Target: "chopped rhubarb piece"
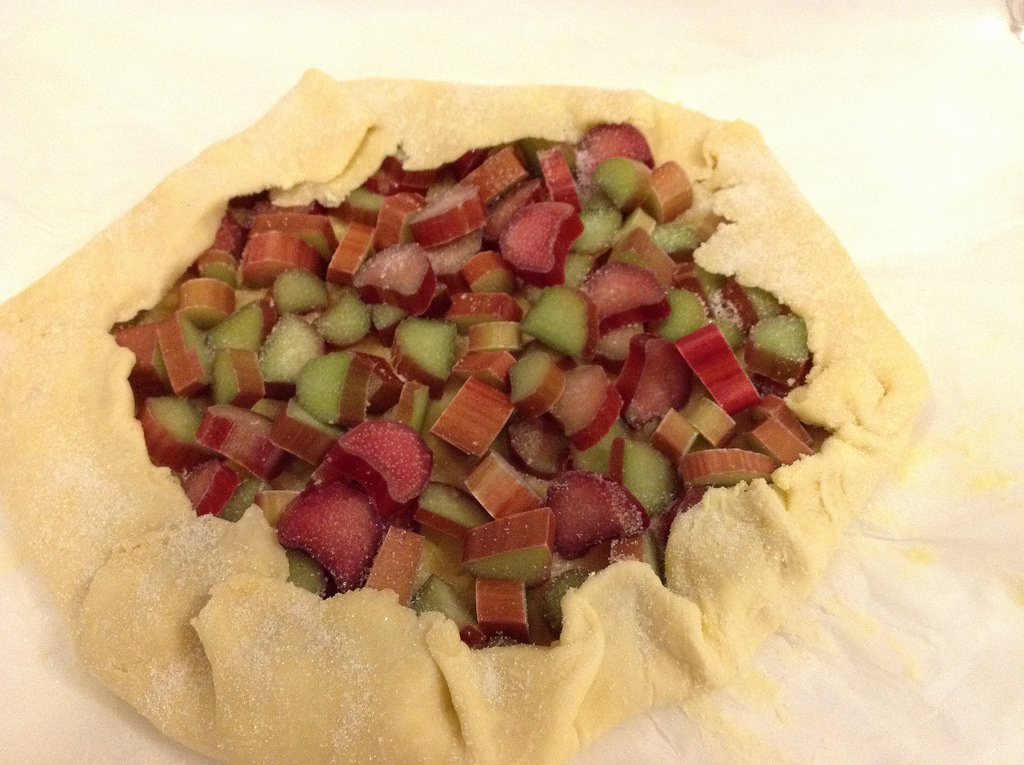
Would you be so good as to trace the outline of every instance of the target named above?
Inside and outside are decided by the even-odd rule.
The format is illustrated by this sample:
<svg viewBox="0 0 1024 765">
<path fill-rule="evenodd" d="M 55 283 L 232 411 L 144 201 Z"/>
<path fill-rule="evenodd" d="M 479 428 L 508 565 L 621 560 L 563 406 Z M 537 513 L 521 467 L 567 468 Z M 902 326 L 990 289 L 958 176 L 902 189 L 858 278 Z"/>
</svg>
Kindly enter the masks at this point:
<svg viewBox="0 0 1024 765">
<path fill-rule="evenodd" d="M 500 518 L 540 507 L 541 501 L 522 475 L 502 456 L 493 451 L 488 453 L 472 471 L 465 478 L 465 485 L 467 489 L 486 511 L 495 518 Z"/>
<path fill-rule="evenodd" d="M 409 220 L 413 214 L 425 207 L 426 201 L 422 195 L 412 192 L 402 192 L 385 196 L 382 201 L 374 232 L 373 243 L 374 248 L 379 252 L 390 247 L 411 242 L 412 236 L 409 230 Z"/>
<path fill-rule="evenodd" d="M 278 310 L 283 313 L 304 313 L 324 308 L 329 304 L 329 294 L 325 283 L 318 275 L 301 269 L 290 269 L 279 274 L 272 286 L 271 295 Z"/>
<path fill-rule="evenodd" d="M 214 353 L 211 376 L 211 389 L 214 403 L 232 404 L 246 408 L 250 407 L 265 395 L 265 387 L 260 367 L 258 354 L 251 350 L 231 348 L 220 348 Z"/>
<path fill-rule="evenodd" d="M 196 268 L 200 277 L 217 279 L 234 288 L 238 286 L 238 259 L 230 253 L 222 250 L 210 249 L 199 256 L 196 261 Z"/>
<path fill-rule="evenodd" d="M 230 315 L 235 309 L 235 295 L 233 287 L 220 279 L 205 277 L 199 277 L 186 280 L 179 285 L 179 312 L 202 331 L 210 328 Z"/>
<path fill-rule="evenodd" d="M 644 507 L 622 484 L 601 475 L 584 471 L 572 470 L 563 473 L 552 481 L 547 489 L 546 504 L 555 516 L 555 550 L 565 559 L 575 559 L 581 557 L 596 544 L 616 538 L 640 533 L 647 528 L 649 521 Z"/>
<path fill-rule="evenodd" d="M 510 399 L 518 410 L 527 416 L 537 416 L 548 412 L 560 398 L 565 386 L 565 373 L 553 355 L 543 351 L 531 350 L 519 357 L 509 371 L 510 389 Z"/>
<path fill-rule="evenodd" d="M 549 416 L 530 417 L 515 413 L 510 420 L 507 429 L 511 454 L 520 465 L 530 474 L 543 478 L 552 478 L 565 467 L 569 454 L 569 442 L 557 423 Z"/>
<path fill-rule="evenodd" d="M 660 283 L 666 288 L 672 285 L 676 268 L 676 264 L 654 241 L 650 234 L 645 229 L 637 227 L 633 229 L 614 244 L 608 262 L 631 262 L 648 269 L 655 275 Z"/>
<path fill-rule="evenodd" d="M 436 168 L 417 170 L 409 170 L 403 167 L 397 156 L 388 156 L 383 160 L 379 169 L 366 181 L 365 186 L 372 191 L 384 195 L 405 191 L 425 192 L 437 179 L 440 171 Z"/>
<path fill-rule="evenodd" d="M 171 388 L 176 395 L 183 397 L 193 396 L 205 388 L 209 381 L 209 369 L 212 362 L 212 355 L 200 330 L 182 315 L 177 314 L 171 319 L 161 322 L 157 330 L 157 344 L 161 361 Z"/>
<path fill-rule="evenodd" d="M 320 272 L 323 262 L 317 250 L 294 235 L 281 231 L 268 231 L 252 234 L 247 241 L 242 256 L 240 268 L 240 277 L 245 286 L 254 288 L 269 287 L 280 273 L 288 269 L 299 268 L 316 273 Z"/>
<path fill-rule="evenodd" d="M 499 242 L 503 255 L 523 281 L 536 286 L 547 286 L 563 282 L 566 257 L 571 244 L 582 231 L 583 227 L 575 208 L 565 202 L 538 202 L 525 206 L 515 213 L 501 234 Z"/>
<path fill-rule="evenodd" d="M 411 426 L 391 420 L 365 420 L 347 431 L 335 442 L 314 474 L 316 480 L 339 478 L 357 483 L 372 497 L 380 513 L 386 517 L 392 517 L 410 509 L 429 481 L 433 462 L 433 455 L 418 433 Z"/>
<path fill-rule="evenodd" d="M 362 356 L 344 351 L 317 356 L 302 367 L 296 379 L 296 401 L 310 414 L 321 422 L 349 427 L 365 421 L 371 387 L 375 379 L 372 365 Z"/>
<path fill-rule="evenodd" d="M 617 156 L 608 158 L 597 165 L 592 175 L 592 182 L 612 203 L 624 213 L 629 213 L 638 208 L 647 198 L 651 191 L 651 170 L 645 163 L 627 157 Z"/>
<path fill-rule="evenodd" d="M 449 163 L 448 167 L 456 178 L 462 179 L 481 164 L 487 157 L 490 151 L 485 147 L 478 147 L 466 151 L 456 159 Z"/>
<path fill-rule="evenodd" d="M 708 321 L 704 303 L 698 295 L 686 289 L 670 288 L 667 293 L 667 297 L 670 307 L 670 315 L 664 319 L 651 323 L 652 329 L 661 337 L 674 341 L 705 325 Z"/>
<path fill-rule="evenodd" d="M 206 447 L 221 454 L 253 475 L 264 480 L 270 480 L 279 473 L 283 465 L 285 453 L 270 440 L 271 420 L 249 410 L 227 404 L 217 404 L 206 409 L 196 434 L 196 441 Z"/>
<path fill-rule="evenodd" d="M 253 218 L 251 231 L 255 233 L 269 231 L 281 231 L 289 233 L 299 238 L 318 252 L 322 258 L 329 259 L 338 244 L 330 219 L 325 215 L 288 212 L 258 214 Z"/>
<path fill-rule="evenodd" d="M 730 415 L 759 401 L 760 396 L 741 367 L 736 357 L 718 326 L 714 324 L 709 324 L 675 341 L 676 348 L 716 402 Z"/>
<path fill-rule="evenodd" d="M 782 398 L 776 395 L 766 395 L 749 410 L 755 421 L 759 423 L 770 418 L 777 419 L 799 438 L 802 442 L 809 446 L 813 445 L 813 438 L 804 425 L 797 417 Z"/>
<path fill-rule="evenodd" d="M 593 354 L 598 338 L 598 319 L 597 308 L 586 293 L 565 285 L 557 285 L 543 289 L 526 313 L 521 323 L 522 331 L 550 347 L 566 355 L 584 359 L 588 358 Z"/>
<path fill-rule="evenodd" d="M 729 448 L 720 448 L 691 452 L 683 456 L 679 462 L 680 473 L 687 484 L 693 486 L 730 486 L 745 481 L 749 481 L 759 478 L 768 478 L 775 468 L 775 462 L 772 458 L 762 453 L 743 449 Z"/>
<path fill-rule="evenodd" d="M 387 415 L 390 418 L 409 425 L 418 431 L 421 430 L 429 401 L 429 386 L 415 380 L 409 380 L 403 384 L 397 401 Z"/>
<path fill-rule="evenodd" d="M 514 409 L 513 405 L 505 393 L 475 377 L 469 377 L 464 383 L 431 428 L 431 433 L 466 453 L 480 457 L 487 451 L 504 426 Z"/>
<path fill-rule="evenodd" d="M 409 217 L 409 228 L 414 240 L 422 246 L 428 248 L 448 243 L 482 227 L 486 216 L 484 205 L 476 187 L 459 185 L 448 189 L 430 201 L 427 205 Z"/>
<path fill-rule="evenodd" d="M 248 231 L 230 211 L 226 211 L 223 215 L 211 248 L 227 252 L 236 257 L 241 255 L 248 236 Z"/>
<path fill-rule="evenodd" d="M 487 321 L 469 326 L 467 338 L 467 352 L 509 352 L 518 351 L 522 348 L 523 340 L 519 321 Z"/>
<path fill-rule="evenodd" d="M 682 411 L 683 416 L 707 442 L 716 447 L 723 446 L 730 440 L 737 430 L 736 420 L 731 416 L 718 404 L 710 398 L 703 396 L 694 396 L 686 405 Z"/>
<path fill-rule="evenodd" d="M 564 391 L 550 411 L 561 425 L 575 448 L 583 450 L 598 443 L 617 420 L 622 408 L 622 397 L 608 379 L 604 369 L 597 365 L 580 365 L 566 372 Z"/>
<path fill-rule="evenodd" d="M 627 157 L 641 162 L 648 167 L 654 168 L 653 154 L 645 136 L 633 125 L 626 123 L 604 124 L 597 125 L 590 129 L 577 145 L 577 170 L 581 176 L 589 177 L 600 163 L 612 157 Z"/>
<path fill-rule="evenodd" d="M 695 228 L 680 220 L 658 224 L 650 233 L 658 246 L 676 260 L 681 260 L 692 256 L 693 251 L 700 245 L 701 241 Z"/>
<path fill-rule="evenodd" d="M 289 572 L 287 581 L 322 598 L 327 597 L 330 591 L 331 579 L 325 568 L 306 552 L 298 549 L 286 549 L 285 552 L 289 567 Z"/>
<path fill-rule="evenodd" d="M 374 559 L 365 584 L 366 588 L 381 590 L 391 590 L 397 594 L 399 603 L 404 606 L 409 605 L 423 547 L 424 538 L 417 533 L 392 525 L 387 531 Z"/>
<path fill-rule="evenodd" d="M 594 192 L 579 211 L 583 230 L 571 247 L 572 252 L 593 256 L 606 252 L 616 240 L 623 222 L 621 211 L 602 194 Z"/>
<path fill-rule="evenodd" d="M 550 201 L 569 203 L 579 212 L 581 206 L 573 175 L 561 146 L 556 145 L 540 151 L 536 154 L 540 172 Z"/>
<path fill-rule="evenodd" d="M 197 442 L 195 436 L 201 420 L 201 414 L 191 401 L 170 396 L 157 396 L 146 400 L 139 414 L 143 435 L 151 461 L 156 465 L 166 467 L 179 473 L 196 465 L 210 456 L 210 452 Z"/>
<path fill-rule="evenodd" d="M 412 243 L 391 247 L 379 252 L 364 263 L 354 277 L 353 284 L 362 300 L 369 303 L 387 303 L 395 306 L 414 316 L 422 314 L 429 306 L 435 294 L 436 278 L 426 252 L 419 244 Z"/>
<path fill-rule="evenodd" d="M 466 353 L 454 367 L 453 374 L 457 377 L 464 379 L 474 377 L 491 386 L 500 389 L 507 388 L 509 370 L 516 360 L 514 356 L 506 350 L 494 351 L 478 351 L 474 350 Z"/>
<path fill-rule="evenodd" d="M 466 534 L 463 547 L 462 564 L 475 577 L 487 579 L 511 579 L 531 585 L 547 580 L 549 574 L 556 531 L 554 513 L 547 506 L 508 515 L 469 529 Z"/>
<path fill-rule="evenodd" d="M 355 275 L 365 260 L 371 255 L 374 231 L 373 226 L 354 222 L 349 224 L 332 256 L 327 268 L 326 277 L 328 281 L 343 286 L 351 284 Z"/>
<path fill-rule="evenodd" d="M 542 201 L 544 197 L 543 192 L 543 185 L 540 179 L 530 178 L 518 184 L 488 206 L 486 220 L 482 230 L 483 240 L 490 243 L 497 243 L 502 233 L 512 218 L 519 210 L 532 203 Z"/>
<path fill-rule="evenodd" d="M 651 192 L 643 204 L 644 209 L 660 224 L 673 220 L 693 204 L 693 189 L 686 171 L 676 161 L 668 160 L 654 168 L 650 178 Z"/>
<path fill-rule="evenodd" d="M 459 181 L 459 185 L 476 187 L 479 191 L 479 197 L 486 205 L 514 185 L 528 176 L 528 172 L 522 164 L 512 146 L 506 146 L 491 154 L 477 167 Z"/>
<path fill-rule="evenodd" d="M 374 378 L 369 381 L 367 408 L 368 414 L 381 414 L 397 404 L 406 381 L 399 377 L 393 369 L 389 359 L 389 350 L 381 346 L 382 355 L 366 352 L 353 348 L 350 352 L 371 369 Z M 365 348 L 369 346 L 359 346 Z"/>
<path fill-rule="evenodd" d="M 481 632 L 470 607 L 459 595 L 451 584 L 435 574 L 430 574 L 415 594 L 410 605 L 417 613 L 436 612 L 443 614 L 454 622 L 459 628 L 462 639 L 473 647 L 479 647 L 486 642 L 486 636 Z"/>
<path fill-rule="evenodd" d="M 268 396 L 283 399 L 290 397 L 294 391 L 295 382 L 306 364 L 322 355 L 324 350 L 324 341 L 314 327 L 301 318 L 292 314 L 283 314 L 274 326 L 260 350 L 260 367 Z"/>
<path fill-rule="evenodd" d="M 339 293 L 327 310 L 318 317 L 314 323 L 317 330 L 330 345 L 338 347 L 350 346 L 360 341 L 369 333 L 371 326 L 370 311 L 367 305 L 363 303 L 352 289 L 346 288 Z"/>
<path fill-rule="evenodd" d="M 322 565 L 331 575 L 338 590 L 342 592 L 361 587 L 365 581 L 384 534 L 385 524 L 370 498 L 364 493 L 341 482 L 328 482 L 307 488 L 291 503 L 279 521 L 276 529 L 279 541 L 284 547 L 304 550 Z"/>
<path fill-rule="evenodd" d="M 720 309 L 746 332 L 760 319 L 759 315 L 756 307 L 746 290 L 735 278 L 728 277 L 716 294 L 716 299 Z"/>
<path fill-rule="evenodd" d="M 683 406 L 690 395 L 691 383 L 691 372 L 670 340 L 646 334 L 637 334 L 632 337 L 629 344 L 629 353 L 615 383 L 624 403 L 623 417 L 632 427 L 640 427 L 660 418 L 668 411 Z"/>
<path fill-rule="evenodd" d="M 551 579 L 545 587 L 541 608 L 543 618 L 549 628 L 555 636 L 560 634 L 563 624 L 563 617 L 562 600 L 568 592 L 578 588 L 589 578 L 590 574 L 588 570 L 576 567 L 567 569 Z"/>
<path fill-rule="evenodd" d="M 501 321 L 518 322 L 523 316 L 522 308 L 517 300 L 506 293 L 498 292 L 461 292 L 452 296 L 452 300 L 446 318 L 461 328 L 467 328 L 472 325 L 496 320 Z"/>
<path fill-rule="evenodd" d="M 705 486 L 687 486 L 676 498 L 665 511 L 654 517 L 649 528 L 649 532 L 657 545 L 663 549 L 668 539 L 672 525 L 676 518 L 694 507 L 700 502 L 709 487 Z"/>
<path fill-rule="evenodd" d="M 669 316 L 670 308 L 666 295 L 666 289 L 652 272 L 642 266 L 623 262 L 610 262 L 589 275 L 583 285 L 582 291 L 592 299 L 596 307 L 600 333 L 633 323 L 659 319 Z"/>
<path fill-rule="evenodd" d="M 397 328 L 391 349 L 393 365 L 396 371 L 408 379 L 414 379 L 427 384 L 435 396 L 440 391 L 451 374 L 455 360 L 455 340 L 458 332 L 456 326 L 448 322 L 412 317 L 401 321 Z"/>
<path fill-rule="evenodd" d="M 210 514 L 217 515 L 222 511 L 241 482 L 239 475 L 217 459 L 209 459 L 186 472 L 182 478 L 182 486 L 197 515 Z"/>
<path fill-rule="evenodd" d="M 530 638 L 524 582 L 501 579 L 477 579 L 475 587 L 476 611 L 480 628 L 489 639 L 500 644 L 505 642 L 530 643 Z"/>
<path fill-rule="evenodd" d="M 651 435 L 651 445 L 658 449 L 670 459 L 675 461 L 692 448 L 699 434 L 694 426 L 678 411 L 674 409 L 667 411 Z"/>
<path fill-rule="evenodd" d="M 384 197 L 364 187 L 359 187 L 352 190 L 335 212 L 342 220 L 351 224 L 357 223 L 373 228 L 377 222 Z"/>
<path fill-rule="evenodd" d="M 481 250 L 483 239 L 480 230 L 474 231 L 445 244 L 428 248 L 426 252 L 437 280 L 452 292 L 464 292 L 467 288 L 461 270 L 462 266 Z"/>
<path fill-rule="evenodd" d="M 331 425 L 323 423 L 304 409 L 296 400 L 292 398 L 274 418 L 270 432 L 270 439 L 275 445 L 311 465 L 318 465 L 333 444 L 341 434 L 341 430 Z"/>
<path fill-rule="evenodd" d="M 813 453 L 812 447 L 778 417 L 769 417 L 744 434 L 750 445 L 757 450 L 773 458 L 780 464 L 790 464 L 802 457 Z"/>
<path fill-rule="evenodd" d="M 653 532 L 649 530 L 641 534 L 616 539 L 611 542 L 609 552 L 609 564 L 624 561 L 637 561 L 647 563 L 658 575 L 662 577 L 662 554 Z"/>
<path fill-rule="evenodd" d="M 226 347 L 259 351 L 264 341 L 280 317 L 271 299 L 265 298 L 242 305 L 230 316 L 208 331 L 207 336 L 208 345 L 214 350 Z"/>
<path fill-rule="evenodd" d="M 450 485 L 431 481 L 420 495 L 417 507 L 412 518 L 422 525 L 462 541 L 468 529 L 489 522 L 492 518 L 474 497 L 458 488 Z"/>
<path fill-rule="evenodd" d="M 138 400 L 167 390 L 166 372 L 158 351 L 158 335 L 159 323 L 129 325 L 117 328 L 113 333 L 114 338 L 119 346 L 126 348 L 134 354 L 135 362 L 129 376 L 129 382 Z"/>
<path fill-rule="evenodd" d="M 652 445 L 639 441 L 623 438 L 616 438 L 612 444 L 609 465 L 609 476 L 621 482 L 643 505 L 649 516 L 654 516 L 662 512 L 675 496 L 679 487 L 674 463 Z"/>
<path fill-rule="evenodd" d="M 749 371 L 788 386 L 794 386 L 803 381 L 810 364 L 810 356 L 807 345 L 807 329 L 804 320 L 794 314 L 783 314 L 759 320 L 751 329 L 743 350 L 743 357 Z"/>
<path fill-rule="evenodd" d="M 509 294 L 514 292 L 517 284 L 514 272 L 508 264 L 499 253 L 493 250 L 483 250 L 475 254 L 461 266 L 460 271 L 470 290 L 477 292 L 503 292 Z"/>
</svg>

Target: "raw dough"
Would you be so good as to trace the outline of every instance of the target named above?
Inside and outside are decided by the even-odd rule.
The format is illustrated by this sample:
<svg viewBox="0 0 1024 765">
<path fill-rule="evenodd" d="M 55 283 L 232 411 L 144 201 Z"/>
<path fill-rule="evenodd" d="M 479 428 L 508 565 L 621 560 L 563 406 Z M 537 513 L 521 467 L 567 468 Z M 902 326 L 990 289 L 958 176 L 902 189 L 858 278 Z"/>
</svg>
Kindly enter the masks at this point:
<svg viewBox="0 0 1024 765">
<path fill-rule="evenodd" d="M 624 718 L 725 682 L 815 585 L 852 515 L 862 507 L 908 436 L 928 386 L 918 359 L 876 304 L 839 243 L 789 181 L 754 128 L 742 123 L 723 123 L 639 93 L 556 87 L 492 88 L 411 81 L 338 82 L 311 71 L 269 114 L 248 130 L 209 149 L 165 180 L 141 203 L 51 273 L 0 308 L 0 399 L 7 430 L 0 446 L 0 501 L 28 557 L 36 564 L 95 675 L 167 734 L 212 757 L 232 762 L 473 763 L 559 763 Z M 789 396 L 801 419 L 832 430 L 820 453 L 780 469 L 766 482 L 710 491 L 701 505 L 676 519 L 667 550 L 667 589 L 641 562 L 608 568 L 566 598 L 563 639 L 553 647 L 519 646 L 472 651 L 460 642 L 455 626 L 435 613 L 418 618 L 387 593 L 359 591 L 322 601 L 286 583 L 287 565 L 261 513 L 251 509 L 239 524 L 194 515 L 173 475 L 149 463 L 126 377 L 134 359 L 109 336 L 111 326 L 154 304 L 212 239 L 225 203 L 234 196 L 272 187 L 281 200 L 337 202 L 396 151 L 410 168 L 433 167 L 473 148 L 531 136 L 576 141 L 593 123 L 631 121 L 647 135 L 657 160 L 679 160 L 726 222 L 696 254 L 701 266 L 768 289 L 806 319 L 815 366 L 806 385 Z"/>
</svg>

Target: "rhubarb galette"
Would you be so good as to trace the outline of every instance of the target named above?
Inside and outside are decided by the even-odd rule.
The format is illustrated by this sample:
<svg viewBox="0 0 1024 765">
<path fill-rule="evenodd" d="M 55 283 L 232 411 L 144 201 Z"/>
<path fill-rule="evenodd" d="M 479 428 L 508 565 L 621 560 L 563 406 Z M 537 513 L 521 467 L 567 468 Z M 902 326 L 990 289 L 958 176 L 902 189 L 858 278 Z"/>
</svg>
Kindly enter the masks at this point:
<svg viewBox="0 0 1024 765">
<path fill-rule="evenodd" d="M 639 93 L 552 87 L 500 88 L 382 80 L 341 83 L 312 71 L 263 120 L 172 174 L 121 220 L 0 310 L 0 399 L 5 415 L 0 496 L 12 527 L 55 598 L 91 671 L 165 733 L 214 758 L 230 762 L 558 763 L 625 718 L 724 683 L 816 584 L 851 516 L 863 506 L 908 436 L 927 384 L 915 355 L 877 306 L 841 246 L 787 179 L 752 126 L 717 121 Z"/>
</svg>

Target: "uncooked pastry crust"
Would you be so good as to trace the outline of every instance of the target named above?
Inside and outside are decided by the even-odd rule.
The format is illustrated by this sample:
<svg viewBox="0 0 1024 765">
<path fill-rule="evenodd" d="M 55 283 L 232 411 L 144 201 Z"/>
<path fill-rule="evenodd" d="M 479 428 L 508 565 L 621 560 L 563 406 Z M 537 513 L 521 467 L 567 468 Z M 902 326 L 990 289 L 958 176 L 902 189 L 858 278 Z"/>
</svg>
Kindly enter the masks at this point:
<svg viewBox="0 0 1024 765">
<path fill-rule="evenodd" d="M 0 397 L 6 432 L 0 443 L 0 502 L 75 635 L 83 660 L 100 679 L 167 734 L 214 758 L 235 762 L 470 763 L 559 763 L 624 718 L 725 682 L 819 580 L 848 520 L 866 501 L 908 436 L 927 387 L 918 359 L 876 304 L 839 243 L 789 181 L 752 126 L 715 121 L 640 93 L 554 87 L 497 88 L 386 80 L 340 83 L 311 71 L 266 117 L 241 134 L 212 147 L 165 180 L 135 208 L 32 287 L 0 308 Z M 361 590 L 323 601 L 287 583 L 285 557 L 258 509 L 235 524 L 193 514 L 173 475 L 149 463 L 126 377 L 134 359 L 109 334 L 110 327 L 153 305 L 212 238 L 225 204 L 233 196 L 273 187 L 284 199 L 338 202 L 388 155 L 399 151 L 410 168 L 436 166 L 467 150 L 531 135 L 575 141 L 594 123 L 631 121 L 647 134 L 657 160 L 680 160 L 726 222 L 696 254 L 700 265 L 770 290 L 807 320 L 815 366 L 806 385 L 788 399 L 801 418 L 832 430 L 820 453 L 776 471 L 772 481 L 710 491 L 701 505 L 676 519 L 667 550 L 667 588 L 643 563 L 619 564 L 593 577 L 565 599 L 565 628 L 559 644 L 472 650 L 462 644 L 454 625 L 435 613 L 418 617 L 387 593 Z"/>
</svg>

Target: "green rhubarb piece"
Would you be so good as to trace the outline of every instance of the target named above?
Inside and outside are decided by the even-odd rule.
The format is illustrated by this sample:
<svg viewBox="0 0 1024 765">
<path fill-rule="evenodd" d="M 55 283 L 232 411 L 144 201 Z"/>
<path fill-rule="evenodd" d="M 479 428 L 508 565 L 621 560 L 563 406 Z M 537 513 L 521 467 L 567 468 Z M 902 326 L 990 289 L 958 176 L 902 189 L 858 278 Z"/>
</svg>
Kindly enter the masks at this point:
<svg viewBox="0 0 1024 765">
<path fill-rule="evenodd" d="M 583 224 L 583 231 L 573 242 L 570 248 L 571 252 L 587 255 L 594 255 L 604 252 L 610 248 L 623 222 L 621 211 L 604 194 L 594 193 L 584 204 L 579 214 L 580 219 Z"/>
<path fill-rule="evenodd" d="M 612 443 L 616 438 L 628 436 L 628 431 L 621 419 L 616 421 L 602 439 L 597 444 L 584 450 L 572 449 L 572 462 L 574 467 L 578 469 L 596 473 L 606 474 L 609 469 Z"/>
<path fill-rule="evenodd" d="M 420 508 L 443 517 L 464 528 L 471 528 L 493 520 L 493 519 L 474 497 L 456 487 L 446 484 L 432 481 L 425 487 L 418 500 Z"/>
<path fill-rule="evenodd" d="M 214 403 L 229 403 L 235 400 L 239 393 L 239 388 L 234 364 L 232 358 L 232 352 L 238 349 L 220 348 L 214 352 L 211 373 L 211 392 Z M 249 350 L 250 354 L 255 353 Z"/>
<path fill-rule="evenodd" d="M 304 551 L 292 547 L 285 550 L 289 568 L 288 581 L 299 587 L 315 594 L 322 598 L 327 595 L 328 576 L 325 570 L 314 558 Z"/>
<path fill-rule="evenodd" d="M 244 305 L 213 327 L 207 333 L 207 340 L 210 347 L 215 350 L 221 348 L 237 348 L 247 350 L 258 351 L 263 341 L 263 328 L 264 318 L 263 311 L 258 302 L 254 301 Z"/>
<path fill-rule="evenodd" d="M 727 280 L 726 276 L 713 272 L 709 271 L 700 266 L 694 266 L 694 273 L 707 295 L 709 295 L 721 289 Z"/>
<path fill-rule="evenodd" d="M 453 586 L 437 575 L 430 574 L 411 599 L 410 605 L 417 613 L 436 612 L 443 614 L 453 621 L 460 629 L 469 626 L 475 625 L 476 621 L 473 612 L 459 596 Z"/>
<path fill-rule="evenodd" d="M 185 347 L 195 351 L 205 374 L 209 375 L 213 360 L 213 350 L 207 342 L 206 333 L 201 330 L 193 323 L 179 313 L 178 318 L 182 331 Z"/>
<path fill-rule="evenodd" d="M 693 227 L 677 221 L 659 224 L 650 232 L 653 240 L 663 251 L 670 255 L 678 253 L 689 253 L 694 251 L 700 244 L 699 236 Z"/>
<path fill-rule="evenodd" d="M 613 243 L 620 241 L 635 228 L 642 228 L 650 234 L 657 225 L 656 220 L 641 208 L 637 208 L 627 215 L 615 235 Z"/>
<path fill-rule="evenodd" d="M 515 146 L 524 166 L 537 178 L 542 174 L 538 155 L 545 150 L 557 146 L 561 147 L 563 155 L 571 171 L 575 171 L 575 152 L 570 145 L 563 142 L 533 137 L 528 137 L 517 140 Z"/>
<path fill-rule="evenodd" d="M 345 199 L 345 204 L 359 211 L 366 213 L 375 217 L 380 210 L 383 200 L 383 195 L 378 194 L 369 190 L 364 187 L 359 187 L 352 190 Z"/>
<path fill-rule="evenodd" d="M 541 290 L 536 300 L 527 311 L 521 322 L 521 330 L 553 349 L 570 356 L 581 356 L 590 337 L 587 308 L 584 296 L 576 289 L 563 285 L 556 285 Z"/>
<path fill-rule="evenodd" d="M 543 618 L 551 631 L 557 635 L 561 632 L 563 621 L 562 600 L 568 592 L 581 586 L 589 577 L 590 573 L 582 568 L 570 568 L 552 578 L 545 589 L 541 605 Z"/>
<path fill-rule="evenodd" d="M 353 358 L 349 352 L 335 352 L 314 357 L 306 363 L 296 377 L 295 399 L 303 410 L 321 423 L 334 424 L 338 422 L 343 386 Z"/>
<path fill-rule="evenodd" d="M 396 330 L 394 342 L 406 363 L 410 363 L 434 380 L 442 381 L 447 380 L 451 373 L 455 360 L 456 325 L 450 322 L 414 317 L 410 317 L 401 321 Z"/>
<path fill-rule="evenodd" d="M 401 308 L 387 303 L 375 303 L 370 306 L 371 325 L 377 330 L 380 330 L 395 326 L 404 318 L 407 316 L 407 312 Z"/>
<path fill-rule="evenodd" d="M 625 157 L 612 157 L 603 161 L 595 168 L 592 178 L 593 182 L 616 207 L 625 212 L 629 212 L 635 209 L 647 198 L 651 190 L 651 169 L 637 160 Z"/>
<path fill-rule="evenodd" d="M 677 493 L 679 488 L 675 466 L 664 454 L 649 444 L 644 442 L 626 439 L 624 445 L 622 471 L 623 483 L 644 507 L 651 516 L 657 515 L 664 510 Z"/>
<path fill-rule="evenodd" d="M 593 268 L 595 259 L 593 255 L 577 252 L 570 252 L 567 256 L 564 267 L 564 274 L 562 283 L 567 286 L 579 289 L 584 282 L 587 276 Z"/>
<path fill-rule="evenodd" d="M 333 345 L 342 347 L 351 345 L 364 338 L 371 328 L 370 309 L 359 298 L 355 291 L 347 289 L 342 291 L 328 310 L 317 319 L 315 326 L 325 340 Z"/>
<path fill-rule="evenodd" d="M 288 269 L 277 276 L 271 288 L 275 306 L 283 313 L 300 313 L 324 307 L 328 304 L 328 292 L 324 281 L 315 274 L 304 269 Z"/>
<path fill-rule="evenodd" d="M 745 287 L 745 292 L 753 305 L 758 316 L 761 319 L 779 315 L 782 311 L 782 307 L 778 299 L 765 289 L 758 287 Z"/>
<path fill-rule="evenodd" d="M 203 416 L 191 400 L 172 396 L 159 396 L 146 399 L 146 404 L 152 415 L 177 441 L 188 444 L 195 444 L 195 435 Z"/>
<path fill-rule="evenodd" d="M 742 327 L 735 321 L 729 318 L 722 316 L 717 316 L 711 321 L 718 326 L 729 346 L 734 350 L 738 348 L 743 344 L 745 337 Z"/>
<path fill-rule="evenodd" d="M 260 352 L 260 366 L 265 382 L 295 382 L 301 369 L 310 361 L 323 353 L 323 341 L 316 329 L 303 319 L 293 314 L 284 314 L 279 319 L 265 341 Z"/>
<path fill-rule="evenodd" d="M 795 361 L 805 360 L 809 354 L 807 343 L 807 330 L 805 321 L 799 316 L 792 314 L 783 314 L 762 319 L 750 329 L 750 341 L 754 346 L 780 358 Z"/>
<path fill-rule="evenodd" d="M 553 555 L 548 547 L 541 545 L 535 546 L 500 552 L 480 558 L 463 562 L 464 568 L 476 578 L 514 580 L 524 582 L 528 587 L 546 580 Z"/>
<path fill-rule="evenodd" d="M 233 522 L 237 521 L 244 515 L 245 511 L 255 503 L 256 494 L 265 488 L 266 484 L 259 478 L 252 476 L 245 476 L 217 517 Z"/>
<path fill-rule="evenodd" d="M 668 317 L 662 320 L 658 325 L 657 332 L 661 337 L 674 341 L 704 326 L 707 322 L 703 303 L 697 294 L 684 289 L 672 288 L 667 291 L 667 297 L 671 311 Z"/>
</svg>

